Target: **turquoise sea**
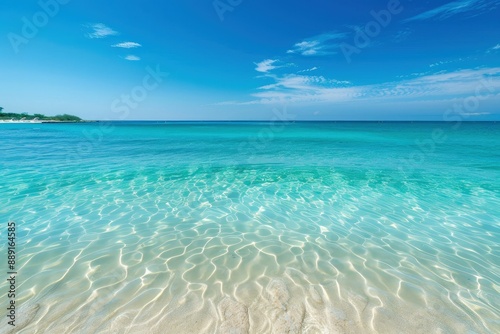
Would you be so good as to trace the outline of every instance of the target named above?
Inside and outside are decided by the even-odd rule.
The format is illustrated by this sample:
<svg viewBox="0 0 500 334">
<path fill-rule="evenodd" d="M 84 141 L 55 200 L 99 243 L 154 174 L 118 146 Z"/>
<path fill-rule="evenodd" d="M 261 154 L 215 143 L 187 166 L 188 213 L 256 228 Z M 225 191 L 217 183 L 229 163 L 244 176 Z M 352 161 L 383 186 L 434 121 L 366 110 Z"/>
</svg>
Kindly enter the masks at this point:
<svg viewBox="0 0 500 334">
<path fill-rule="evenodd" d="M 17 326 L 13 331 L 4 315 L 0 325 L 0 333 L 429 333 L 500 333 L 500 123 L 299 122 L 293 123 L 244 122 L 117 122 L 77 124 L 0 124 L 0 177 L 1 257 L 7 258 L 7 222 L 17 223 Z M 7 267 L 3 265 L 0 287 L 0 301 L 4 314 L 8 299 Z"/>
</svg>

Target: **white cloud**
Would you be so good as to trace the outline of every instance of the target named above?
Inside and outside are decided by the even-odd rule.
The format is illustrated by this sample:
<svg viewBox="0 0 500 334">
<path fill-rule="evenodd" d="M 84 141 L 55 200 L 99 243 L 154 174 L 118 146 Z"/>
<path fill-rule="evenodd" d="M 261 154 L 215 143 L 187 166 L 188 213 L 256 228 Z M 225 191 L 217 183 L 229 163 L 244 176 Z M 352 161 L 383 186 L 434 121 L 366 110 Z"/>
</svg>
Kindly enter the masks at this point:
<svg viewBox="0 0 500 334">
<path fill-rule="evenodd" d="M 312 76 L 292 74 L 288 74 L 281 77 L 274 77 L 276 83 L 259 87 L 259 89 L 265 90 L 276 89 L 276 88 L 287 89 L 303 90 L 304 91 L 316 88 L 320 86 L 326 87 L 330 86 L 342 86 L 351 84 L 349 81 L 343 81 L 332 79 L 327 79 L 322 76 Z"/>
<path fill-rule="evenodd" d="M 429 67 L 433 68 L 431 67 L 433 67 L 442 65 L 451 63 L 454 61 L 440 61 L 429 65 Z"/>
<path fill-rule="evenodd" d="M 142 45 L 138 43 L 134 42 L 124 42 L 120 43 L 112 45 L 112 47 L 125 48 L 127 49 L 141 47 Z"/>
<path fill-rule="evenodd" d="M 137 61 L 141 60 L 141 58 L 137 56 L 133 55 L 128 55 L 124 58 L 127 60 L 132 61 Z"/>
<path fill-rule="evenodd" d="M 457 14 L 470 11 L 485 11 L 490 10 L 496 8 L 496 5 L 500 4 L 500 0 L 458 0 L 441 6 L 431 10 L 422 13 L 410 18 L 404 20 L 403 22 L 417 21 L 429 19 L 434 18 L 441 19 L 445 19 Z"/>
<path fill-rule="evenodd" d="M 401 42 L 407 40 L 412 33 L 412 30 L 408 29 L 399 30 L 392 38 L 394 42 Z"/>
<path fill-rule="evenodd" d="M 91 32 L 87 33 L 87 37 L 94 39 L 95 38 L 104 38 L 110 36 L 117 35 L 118 33 L 119 32 L 115 31 L 109 27 L 102 23 L 97 23 L 95 24 L 87 25 L 87 28 L 91 28 Z"/>
<path fill-rule="evenodd" d="M 462 112 L 461 115 L 464 116 L 478 116 L 485 115 L 489 115 L 492 113 L 486 112 L 480 112 L 474 113 Z"/>
<path fill-rule="evenodd" d="M 278 66 L 273 65 L 279 60 L 267 59 L 257 63 L 254 64 L 258 66 L 254 69 L 257 71 L 263 73 L 267 73 L 272 70 L 278 68 Z"/>
<path fill-rule="evenodd" d="M 300 53 L 303 55 L 313 55 L 317 54 L 320 48 L 320 42 L 315 40 L 311 41 L 303 41 L 295 44 L 295 50 L 288 50 L 287 53 L 296 53 L 294 52 Z"/>
<path fill-rule="evenodd" d="M 464 57 L 466 58 L 461 58 L 449 60 L 445 60 L 434 63 L 429 65 L 430 68 L 434 67 L 448 64 L 462 62 L 471 58 L 472 57 Z"/>
<path fill-rule="evenodd" d="M 301 73 L 314 71 L 318 69 L 318 67 L 313 67 L 311 68 L 302 70 L 297 72 L 297 73 Z"/>
<path fill-rule="evenodd" d="M 246 102 L 242 102 L 238 104 L 267 104 L 288 102 L 292 103 L 305 102 L 328 102 L 379 101 L 404 101 L 409 102 L 429 99 L 434 100 L 450 100 L 475 96 L 479 90 L 481 96 L 496 94 L 500 91 L 500 67 L 495 68 L 475 69 L 469 69 L 450 72 L 440 72 L 403 80 L 370 85 L 353 86 L 350 82 L 329 79 L 319 76 L 310 76 L 291 74 L 280 76 L 273 76 L 275 83 L 260 87 L 258 92 L 253 94 L 254 100 Z"/>
<path fill-rule="evenodd" d="M 338 41 L 343 39 L 348 35 L 345 33 L 332 32 L 315 36 L 300 42 L 296 43 L 293 48 L 287 51 L 288 54 L 300 54 L 304 56 L 317 56 L 333 54 L 338 53 L 332 50 L 339 47 Z"/>
<path fill-rule="evenodd" d="M 500 51 L 500 44 L 498 44 L 486 50 L 486 54 L 489 54 L 494 52 L 494 53 L 498 52 L 499 49 Z"/>
</svg>

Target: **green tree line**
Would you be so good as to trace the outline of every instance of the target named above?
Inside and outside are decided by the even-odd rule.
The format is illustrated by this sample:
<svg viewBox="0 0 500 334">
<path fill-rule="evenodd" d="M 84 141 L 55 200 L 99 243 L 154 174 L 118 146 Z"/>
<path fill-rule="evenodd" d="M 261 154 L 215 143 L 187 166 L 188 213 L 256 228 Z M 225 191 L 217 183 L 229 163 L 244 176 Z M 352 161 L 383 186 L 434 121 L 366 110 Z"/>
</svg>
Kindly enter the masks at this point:
<svg viewBox="0 0 500 334">
<path fill-rule="evenodd" d="M 0 106 L 0 120 L 12 120 L 10 119 L 19 120 L 23 119 L 30 120 L 37 119 L 41 120 L 54 121 L 61 121 L 78 122 L 83 120 L 78 117 L 73 115 L 65 114 L 53 116 L 47 116 L 43 114 L 35 114 L 31 115 L 27 113 L 3 113 L 4 108 Z"/>
</svg>

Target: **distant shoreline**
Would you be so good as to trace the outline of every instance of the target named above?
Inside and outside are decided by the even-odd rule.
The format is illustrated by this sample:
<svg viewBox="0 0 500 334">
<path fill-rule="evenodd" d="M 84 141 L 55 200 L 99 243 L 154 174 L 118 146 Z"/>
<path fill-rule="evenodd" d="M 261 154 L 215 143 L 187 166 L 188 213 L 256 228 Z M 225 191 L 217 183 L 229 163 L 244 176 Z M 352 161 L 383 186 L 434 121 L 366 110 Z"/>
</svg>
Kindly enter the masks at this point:
<svg viewBox="0 0 500 334">
<path fill-rule="evenodd" d="M 139 123 L 163 124 L 170 123 L 174 124 L 179 123 L 257 123 L 274 123 L 278 124 L 311 123 L 456 123 L 456 121 L 430 120 L 91 120 L 89 121 L 74 122 L 77 123 Z M 495 123 L 500 122 L 500 120 L 463 120 L 462 123 Z"/>
<path fill-rule="evenodd" d="M 7 113 L 2 111 L 5 109 L 0 107 L 0 123 L 47 123 L 51 122 L 56 123 L 71 123 L 86 122 L 80 118 L 80 117 L 68 114 L 57 115 L 53 116 L 45 116 L 47 115 L 37 113 L 32 115 L 27 113 Z"/>
<path fill-rule="evenodd" d="M 0 124 L 32 124 L 53 123 L 66 123 L 64 124 L 71 123 L 95 123 L 99 121 L 84 121 L 86 120 L 78 121 L 67 121 L 47 120 L 0 120 Z"/>
<path fill-rule="evenodd" d="M 221 123 L 284 123 L 290 124 L 297 123 L 453 123 L 452 121 L 428 120 L 295 120 L 291 121 L 269 120 L 91 120 L 69 121 L 47 120 L 0 120 L 0 124 L 71 124 L 94 123 L 127 123 L 174 124 L 189 123 L 193 124 L 198 123 L 206 123 L 210 124 Z M 496 123 L 500 120 L 463 120 L 462 123 Z"/>
</svg>

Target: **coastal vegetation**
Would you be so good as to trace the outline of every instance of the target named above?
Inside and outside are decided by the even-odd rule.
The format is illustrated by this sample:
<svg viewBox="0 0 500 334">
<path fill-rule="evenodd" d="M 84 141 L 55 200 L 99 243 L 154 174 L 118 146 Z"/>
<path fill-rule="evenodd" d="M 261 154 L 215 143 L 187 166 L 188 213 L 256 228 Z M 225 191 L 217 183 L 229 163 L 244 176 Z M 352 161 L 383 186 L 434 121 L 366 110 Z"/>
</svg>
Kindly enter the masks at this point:
<svg viewBox="0 0 500 334">
<path fill-rule="evenodd" d="M 28 121 L 35 120 L 43 121 L 66 122 L 80 122 L 83 120 L 75 115 L 65 114 L 53 116 L 47 116 L 43 114 L 33 114 L 33 115 L 26 113 L 7 113 L 3 112 L 4 108 L 0 106 L 0 120 L 10 120 L 19 121 L 24 120 Z"/>
</svg>

